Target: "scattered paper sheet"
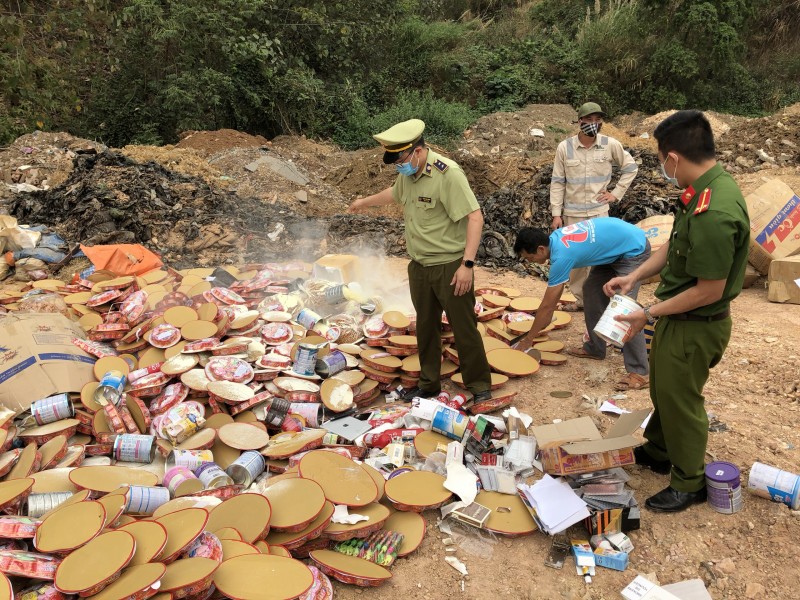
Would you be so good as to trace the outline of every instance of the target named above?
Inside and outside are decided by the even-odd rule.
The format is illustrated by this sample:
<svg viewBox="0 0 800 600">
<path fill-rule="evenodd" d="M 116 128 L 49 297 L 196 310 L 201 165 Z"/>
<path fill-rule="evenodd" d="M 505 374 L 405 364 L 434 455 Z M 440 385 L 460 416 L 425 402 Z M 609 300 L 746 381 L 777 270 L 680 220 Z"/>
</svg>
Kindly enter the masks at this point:
<svg viewBox="0 0 800 600">
<path fill-rule="evenodd" d="M 604 401 L 599 410 L 604 413 L 609 414 L 615 414 L 619 415 L 632 412 L 631 411 L 619 407 L 615 404 L 608 401 Z"/>
<path fill-rule="evenodd" d="M 447 465 L 447 477 L 444 483 L 444 487 L 455 494 L 460 497 L 462 501 L 468 505 L 475 501 L 477 494 L 477 484 L 478 478 L 467 467 L 462 464 L 453 462 Z"/>
<path fill-rule="evenodd" d="M 445 557 L 445 561 L 457 571 L 464 576 L 469 575 L 467 570 L 466 565 L 457 558 L 452 556 Z"/>
<path fill-rule="evenodd" d="M 332 522 L 342 524 L 354 524 L 363 521 L 368 521 L 369 517 L 357 514 L 349 514 L 347 505 L 336 505 L 333 513 Z"/>
<path fill-rule="evenodd" d="M 532 424 L 533 418 L 529 415 L 525 413 L 519 413 L 516 407 L 512 407 L 502 412 L 503 418 L 513 417 L 518 418 L 523 424 L 526 429 Z"/>
</svg>

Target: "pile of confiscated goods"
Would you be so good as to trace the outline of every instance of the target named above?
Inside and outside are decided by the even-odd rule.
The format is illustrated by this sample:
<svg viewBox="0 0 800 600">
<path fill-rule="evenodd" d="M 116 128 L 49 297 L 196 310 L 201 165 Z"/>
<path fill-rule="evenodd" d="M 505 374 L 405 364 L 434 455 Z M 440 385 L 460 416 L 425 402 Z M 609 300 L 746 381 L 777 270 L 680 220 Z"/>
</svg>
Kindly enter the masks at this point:
<svg viewBox="0 0 800 600">
<path fill-rule="evenodd" d="M 493 377 L 493 398 L 470 406 L 466 393 L 405 403 L 398 400 L 398 385 L 415 386 L 420 370 L 413 315 L 393 308 L 382 297 L 367 297 L 357 284 L 343 285 L 319 278 L 342 270 L 297 262 L 214 269 L 158 269 L 134 277 L 90 269 L 67 282 L 47 278 L 1 294 L 0 328 L 25 324 L 40 343 L 64 346 L 49 359 L 67 362 L 69 377 L 81 376 L 79 391 L 23 400 L 26 389 L 10 400 L 0 385 L 2 408 L 0 472 L 0 572 L 11 578 L 14 591 L 33 589 L 46 597 L 149 598 L 260 598 L 266 588 L 276 597 L 331 598 L 333 589 L 327 576 L 356 585 L 378 585 L 392 576 L 387 566 L 420 546 L 427 527 L 419 512 L 444 506 L 453 496 L 444 457 L 460 447 L 459 468 L 476 470 L 482 456 L 509 457 L 512 480 L 531 473 L 534 446 L 516 425 L 511 436 L 505 419 L 484 414 L 509 407 L 515 394 L 508 379 L 532 375 L 543 365 L 563 364 L 562 344 L 543 335 L 534 356 L 512 349 L 508 344 L 528 330 L 539 301 L 507 288 L 480 289 L 476 310 Z M 470 499 L 490 511 L 473 523 L 501 535 L 531 534 L 537 526 L 520 496 L 476 490 L 477 476 L 472 474 Z M 30 371 L 21 332 L 3 345 L 3 369 L 12 381 Z M 442 376 L 454 391 L 463 385 L 452 333 L 444 318 Z M 549 329 L 568 325 L 570 315 L 560 312 Z"/>
</svg>

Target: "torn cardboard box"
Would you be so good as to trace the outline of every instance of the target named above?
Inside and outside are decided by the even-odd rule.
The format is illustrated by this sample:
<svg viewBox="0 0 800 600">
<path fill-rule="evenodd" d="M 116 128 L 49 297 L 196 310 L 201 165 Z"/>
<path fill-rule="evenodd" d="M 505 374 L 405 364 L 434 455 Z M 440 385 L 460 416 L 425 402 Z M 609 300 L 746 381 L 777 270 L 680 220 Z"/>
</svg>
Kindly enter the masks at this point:
<svg viewBox="0 0 800 600">
<path fill-rule="evenodd" d="M 767 275 L 770 263 L 774 259 L 784 258 L 800 253 L 800 199 L 789 186 L 779 179 L 769 181 L 745 197 L 749 215 L 751 231 L 751 243 L 748 260 L 762 275 Z"/>
<path fill-rule="evenodd" d="M 585 473 L 603 470 L 635 463 L 633 448 L 642 442 L 632 435 L 640 426 L 649 413 L 649 408 L 621 415 L 604 439 L 590 417 L 583 417 L 558 423 L 539 426 L 532 429 L 532 434 L 537 441 L 541 462 L 546 473 L 557 475 L 565 475 Z"/>
<path fill-rule="evenodd" d="M 800 304 L 800 256 L 791 257 L 773 260 L 769 268 L 768 287 L 768 297 L 769 301 L 779 303 L 785 303 Z"/>
<path fill-rule="evenodd" d="M 58 393 L 79 392 L 85 383 L 94 379 L 93 372 L 94 358 L 72 344 L 73 337 L 85 338 L 84 332 L 78 325 L 60 314 L 44 313 L 9 314 L 0 320 L 0 403 L 14 411 L 17 415 L 26 410 L 35 401 Z"/>
<path fill-rule="evenodd" d="M 357 281 L 361 275 L 361 270 L 359 258 L 355 255 L 337 254 L 329 254 L 320 258 L 313 264 L 312 277 L 332 281 L 338 283 L 349 283 L 353 281 Z"/>
</svg>

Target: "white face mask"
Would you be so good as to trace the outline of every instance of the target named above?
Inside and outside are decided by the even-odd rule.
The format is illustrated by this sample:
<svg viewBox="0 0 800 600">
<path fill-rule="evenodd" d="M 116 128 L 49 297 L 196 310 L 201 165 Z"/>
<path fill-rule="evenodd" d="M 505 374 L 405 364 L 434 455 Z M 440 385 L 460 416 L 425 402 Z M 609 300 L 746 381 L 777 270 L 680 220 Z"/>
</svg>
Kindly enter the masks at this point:
<svg viewBox="0 0 800 600">
<path fill-rule="evenodd" d="M 676 160 L 675 170 L 672 177 L 668 175 L 665 169 L 665 164 L 669 158 L 669 154 L 662 164 L 660 164 L 661 172 L 663 177 L 670 183 L 679 188 L 678 180 L 675 175 L 677 174 L 677 162 Z"/>
</svg>

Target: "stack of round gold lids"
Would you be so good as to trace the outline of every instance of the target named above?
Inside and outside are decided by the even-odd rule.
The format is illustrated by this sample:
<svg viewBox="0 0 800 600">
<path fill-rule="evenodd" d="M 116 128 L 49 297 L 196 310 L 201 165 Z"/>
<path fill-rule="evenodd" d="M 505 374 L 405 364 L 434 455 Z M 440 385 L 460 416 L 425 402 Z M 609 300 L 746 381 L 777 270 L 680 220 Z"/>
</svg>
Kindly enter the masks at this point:
<svg viewBox="0 0 800 600">
<path fill-rule="evenodd" d="M 342 504 L 350 506 L 364 506 L 375 501 L 378 495 L 378 489 L 370 475 L 350 459 L 332 452 L 322 451 L 312 451 L 305 455 L 299 463 L 299 471 L 302 477 L 314 480 L 322 487 L 326 498 L 335 504 Z"/>
<path fill-rule="evenodd" d="M 132 469 L 114 466 L 88 466 L 75 468 L 69 474 L 70 481 L 79 488 L 91 490 L 95 492 L 108 493 L 128 484 L 132 485 L 151 486 L 157 485 L 159 480 L 158 475 L 142 469 Z"/>
<path fill-rule="evenodd" d="M 428 456 L 442 447 L 446 447 L 453 440 L 443 435 L 433 431 L 427 431 L 419 432 L 414 439 L 414 446 L 418 455 L 424 458 Z"/>
<path fill-rule="evenodd" d="M 268 498 L 259 494 L 240 494 L 224 501 L 210 510 L 206 530 L 213 533 L 222 528 L 233 528 L 239 532 L 243 541 L 250 543 L 264 538 L 269 531 L 272 515 L 272 508 Z"/>
<path fill-rule="evenodd" d="M 398 557 L 406 556 L 416 550 L 423 541 L 426 531 L 426 523 L 424 518 L 416 512 L 396 511 L 388 517 L 383 526 L 384 530 L 402 533 L 404 537 L 402 542 L 398 550 Z"/>
<path fill-rule="evenodd" d="M 90 591 L 97 591 L 103 584 L 114 580 L 131 560 L 135 549 L 135 540 L 131 534 L 123 531 L 110 531 L 97 537 L 68 555 L 59 566 L 55 575 L 55 585 L 61 591 L 67 593 L 75 593 L 89 595 Z"/>
<path fill-rule="evenodd" d="M 296 548 L 307 540 L 320 535 L 330 522 L 334 512 L 334 505 L 326 500 L 323 508 L 315 518 L 307 525 L 302 529 L 294 531 L 279 531 L 275 529 L 271 530 L 265 541 L 270 547 L 277 546 L 284 546 L 288 548 Z"/>
<path fill-rule="evenodd" d="M 135 553 L 129 565 L 138 565 L 143 564 L 157 560 L 167 544 L 167 531 L 163 525 L 156 521 L 142 520 L 137 521 L 120 527 L 117 530 L 129 532 L 134 538 L 136 542 Z"/>
<path fill-rule="evenodd" d="M 306 593 L 312 586 L 314 579 L 310 569 L 301 562 L 295 559 L 265 554 L 242 555 L 223 562 L 214 574 L 214 585 L 224 596 L 241 600 L 262 600 L 265 596 L 265 590 L 269 590 L 269 596 L 278 599 L 287 599 L 296 598 Z"/>
<path fill-rule="evenodd" d="M 388 569 L 370 561 L 330 550 L 315 550 L 310 553 L 311 559 L 318 564 L 323 572 L 331 575 L 337 579 L 346 583 L 354 583 L 359 580 L 370 581 L 369 585 L 376 585 L 391 578 L 392 574 Z"/>
<path fill-rule="evenodd" d="M 326 497 L 322 486 L 311 479 L 293 478 L 280 481 L 270 486 L 263 492 L 272 507 L 272 518 L 269 525 L 277 531 L 298 531 L 304 529 L 310 524 L 322 513 L 326 503 Z"/>
<path fill-rule="evenodd" d="M 511 348 L 494 350 L 487 353 L 487 359 L 491 367 L 495 370 L 503 374 L 514 377 L 528 376 L 538 371 L 539 367 L 538 363 L 534 358 L 523 352 Z"/>
<path fill-rule="evenodd" d="M 99 502 L 77 502 L 57 509 L 44 519 L 37 530 L 34 540 L 34 545 L 39 552 L 52 553 L 60 553 L 78 548 L 98 535 L 106 525 L 106 512 L 104 506 Z"/>
<path fill-rule="evenodd" d="M 477 496 L 475 502 L 484 506 L 492 511 L 484 526 L 487 530 L 506 535 L 523 535 L 531 533 L 537 529 L 535 522 L 521 499 L 516 495 L 501 494 L 497 492 L 481 491 Z"/>
<path fill-rule="evenodd" d="M 150 590 L 158 587 L 158 583 L 166 572 L 166 566 L 161 563 L 146 563 L 129 567 L 125 569 L 119 579 L 110 584 L 99 593 L 91 597 L 97 600 L 126 600 L 132 598 L 145 598 L 150 596 Z"/>
<path fill-rule="evenodd" d="M 174 559 L 200 535 L 204 530 L 210 514 L 204 508 L 185 508 L 154 519 L 167 530 L 167 543 L 159 557 L 162 562 L 169 563 Z"/>
<path fill-rule="evenodd" d="M 439 506 L 451 497 L 451 492 L 444 487 L 445 478 L 439 474 L 426 471 L 411 471 L 392 478 L 387 481 L 385 491 L 386 497 L 397 505 L 414 509 L 425 509 Z"/>
</svg>

